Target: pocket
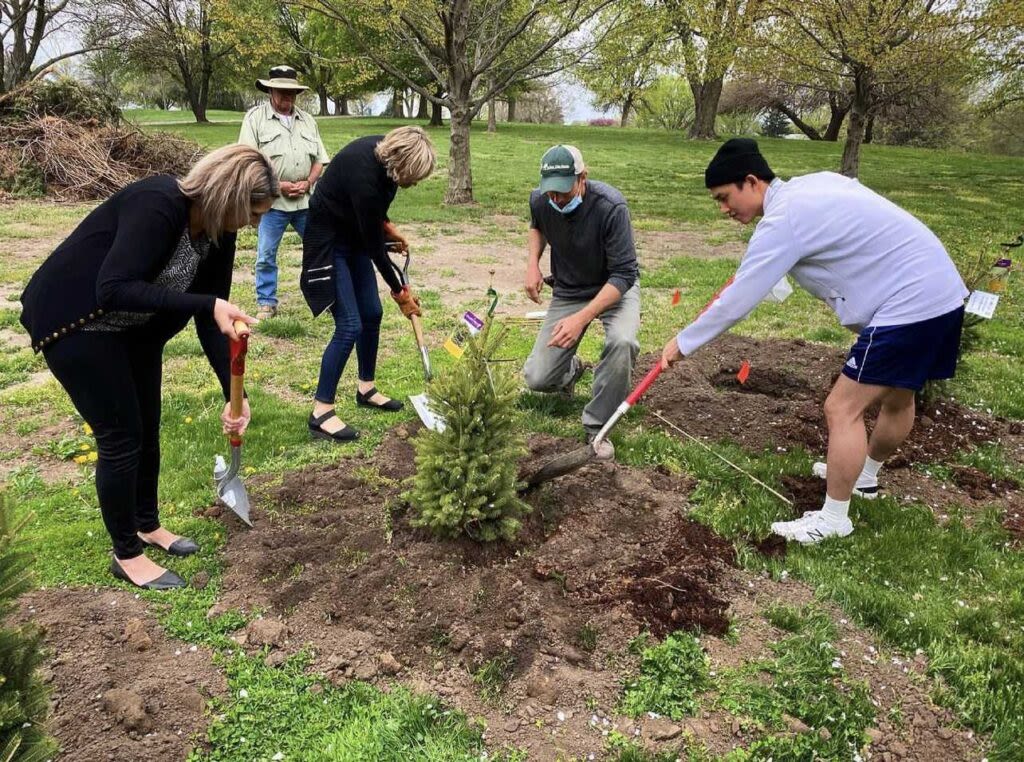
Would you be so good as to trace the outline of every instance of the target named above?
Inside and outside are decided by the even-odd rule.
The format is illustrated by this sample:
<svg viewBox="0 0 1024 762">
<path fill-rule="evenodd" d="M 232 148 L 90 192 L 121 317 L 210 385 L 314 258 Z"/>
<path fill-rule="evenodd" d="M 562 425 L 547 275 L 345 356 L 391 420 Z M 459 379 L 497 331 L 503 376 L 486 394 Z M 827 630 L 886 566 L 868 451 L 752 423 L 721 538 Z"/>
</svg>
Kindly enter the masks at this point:
<svg viewBox="0 0 1024 762">
<path fill-rule="evenodd" d="M 257 136 L 260 151 L 272 158 L 281 156 L 284 152 L 283 141 L 280 140 L 280 133 L 263 132 Z"/>
</svg>

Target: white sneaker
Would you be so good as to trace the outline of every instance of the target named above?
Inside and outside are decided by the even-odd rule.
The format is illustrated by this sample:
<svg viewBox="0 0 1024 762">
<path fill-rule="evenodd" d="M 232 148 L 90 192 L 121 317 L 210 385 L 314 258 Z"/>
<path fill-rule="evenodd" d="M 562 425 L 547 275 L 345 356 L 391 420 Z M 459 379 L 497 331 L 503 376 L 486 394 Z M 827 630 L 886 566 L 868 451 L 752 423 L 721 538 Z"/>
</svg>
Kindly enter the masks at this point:
<svg viewBox="0 0 1024 762">
<path fill-rule="evenodd" d="M 815 544 L 830 537 L 845 537 L 853 532 L 853 526 L 849 519 L 845 518 L 838 522 L 823 515 L 821 511 L 807 512 L 803 517 L 794 521 L 773 523 L 771 527 L 773 532 L 782 536 L 789 540 L 793 540 L 805 544 Z"/>
<path fill-rule="evenodd" d="M 858 478 L 853 489 L 853 494 L 868 500 L 875 500 L 879 495 L 879 488 L 877 478 L 871 478 L 866 476 L 862 473 Z M 815 462 L 812 467 L 812 475 L 823 480 L 827 478 L 827 464 L 824 462 Z"/>
</svg>

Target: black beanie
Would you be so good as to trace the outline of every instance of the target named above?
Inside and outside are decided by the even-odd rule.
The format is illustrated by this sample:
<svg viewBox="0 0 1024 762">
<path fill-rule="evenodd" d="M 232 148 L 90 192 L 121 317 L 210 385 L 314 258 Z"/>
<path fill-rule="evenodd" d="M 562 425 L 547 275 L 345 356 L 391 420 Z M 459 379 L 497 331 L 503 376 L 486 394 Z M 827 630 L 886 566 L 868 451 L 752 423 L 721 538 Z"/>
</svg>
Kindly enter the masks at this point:
<svg viewBox="0 0 1024 762">
<path fill-rule="evenodd" d="M 732 138 L 724 143 L 719 149 L 705 171 L 705 185 L 709 188 L 741 181 L 748 175 L 754 175 L 766 179 L 774 175 L 760 152 L 756 141 L 749 138 Z"/>
</svg>

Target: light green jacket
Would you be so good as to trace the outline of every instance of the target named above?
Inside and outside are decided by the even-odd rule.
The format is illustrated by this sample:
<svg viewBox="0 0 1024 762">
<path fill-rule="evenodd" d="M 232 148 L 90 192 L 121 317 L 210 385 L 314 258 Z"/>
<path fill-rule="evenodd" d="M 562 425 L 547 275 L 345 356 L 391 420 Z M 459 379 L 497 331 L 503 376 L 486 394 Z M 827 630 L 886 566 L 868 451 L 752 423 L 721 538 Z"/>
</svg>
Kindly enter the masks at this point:
<svg viewBox="0 0 1024 762">
<path fill-rule="evenodd" d="M 249 110 L 243 120 L 238 142 L 257 148 L 270 159 L 280 180 L 291 182 L 307 180 L 315 163 L 326 164 L 329 158 L 319 133 L 316 122 L 312 116 L 296 107 L 290 129 L 285 126 L 268 101 Z M 282 196 L 274 202 L 273 208 L 283 211 L 294 211 L 307 209 L 309 205 L 309 193 L 300 198 L 287 198 Z"/>
</svg>

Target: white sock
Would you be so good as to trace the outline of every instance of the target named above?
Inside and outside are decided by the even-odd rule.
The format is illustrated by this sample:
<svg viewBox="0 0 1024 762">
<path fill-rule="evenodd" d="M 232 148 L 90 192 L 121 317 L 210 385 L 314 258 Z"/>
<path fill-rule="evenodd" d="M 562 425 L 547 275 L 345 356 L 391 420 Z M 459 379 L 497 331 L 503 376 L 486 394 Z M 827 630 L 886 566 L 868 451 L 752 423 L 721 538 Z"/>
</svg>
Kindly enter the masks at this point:
<svg viewBox="0 0 1024 762">
<path fill-rule="evenodd" d="M 883 464 L 883 461 L 877 461 L 868 456 L 865 461 L 862 471 L 862 475 L 871 479 L 877 480 L 877 476 Z"/>
<path fill-rule="evenodd" d="M 825 501 L 821 513 L 822 516 L 834 523 L 840 523 L 848 518 L 850 500 L 842 501 L 836 500 L 826 495 Z"/>
</svg>

